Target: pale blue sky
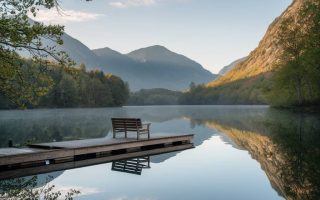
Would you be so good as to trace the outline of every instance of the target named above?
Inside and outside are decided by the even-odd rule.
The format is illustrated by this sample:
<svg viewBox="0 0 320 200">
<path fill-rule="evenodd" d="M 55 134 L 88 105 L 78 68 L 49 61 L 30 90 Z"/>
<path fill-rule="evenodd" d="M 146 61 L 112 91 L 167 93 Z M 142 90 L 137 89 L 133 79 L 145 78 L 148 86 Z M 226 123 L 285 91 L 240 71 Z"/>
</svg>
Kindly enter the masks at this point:
<svg viewBox="0 0 320 200">
<path fill-rule="evenodd" d="M 90 48 L 96 48 L 109 47 L 122 53 L 127 53 L 136 49 L 157 44 L 165 46 L 171 50 L 184 55 L 200 63 L 207 69 L 216 73 L 224 66 L 239 58 L 248 55 L 258 44 L 271 22 L 285 10 L 292 0 L 95 0 L 91 2 L 86 2 L 83 0 L 62 0 L 61 4 L 65 14 L 57 17 L 52 11 L 48 12 L 39 13 L 39 18 L 43 21 L 64 24 L 67 33 L 81 41 Z"/>
</svg>

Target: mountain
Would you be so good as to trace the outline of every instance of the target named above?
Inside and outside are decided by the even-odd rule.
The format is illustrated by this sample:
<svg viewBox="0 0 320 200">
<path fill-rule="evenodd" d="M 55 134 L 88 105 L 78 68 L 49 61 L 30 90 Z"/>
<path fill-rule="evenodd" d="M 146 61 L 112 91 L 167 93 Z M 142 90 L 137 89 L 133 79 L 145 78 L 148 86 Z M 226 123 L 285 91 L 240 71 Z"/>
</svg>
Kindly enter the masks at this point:
<svg viewBox="0 0 320 200">
<path fill-rule="evenodd" d="M 100 62 L 104 65 L 109 67 L 110 70 L 112 70 L 114 66 L 116 70 L 120 65 L 122 67 L 134 64 L 133 60 L 128 57 L 127 56 L 122 54 L 107 47 L 104 48 L 91 50 L 95 55 L 99 57 Z"/>
<path fill-rule="evenodd" d="M 159 45 L 149 47 L 140 49 L 133 51 L 128 54 L 127 55 L 131 58 L 137 61 L 145 63 L 166 63 L 169 65 L 173 65 L 183 67 L 188 69 L 191 68 L 196 69 L 200 69 L 203 71 L 208 72 L 208 71 L 204 69 L 201 65 L 190 59 L 182 55 L 173 52 L 164 47 Z"/>
<path fill-rule="evenodd" d="M 300 12 L 310 3 L 316 6 L 318 1 L 314 0 L 294 0 L 284 12 L 271 23 L 257 48 L 252 51 L 246 59 L 238 63 L 228 72 L 207 84 L 207 96 L 211 96 L 213 99 L 206 101 L 212 104 L 268 104 L 273 103 L 270 95 L 273 91 L 274 81 L 272 78 L 278 72 L 279 66 L 282 66 L 281 63 L 285 63 L 286 57 L 283 56 L 285 52 L 282 45 L 279 45 L 280 38 L 292 38 L 293 33 L 285 30 L 299 30 L 300 24 L 308 24 L 307 26 L 311 29 L 314 17 L 307 18 Z M 292 94 L 293 98 L 289 97 L 285 97 L 282 99 L 293 99 L 295 94 L 295 93 L 291 91 L 289 92 L 282 92 L 282 95 L 288 94 Z M 293 80 L 282 82 L 284 89 L 289 82 L 295 82 Z M 292 41 L 292 45 L 298 43 L 294 38 L 286 41 Z M 276 99 L 281 93 L 277 95 L 272 94 Z M 308 33 L 307 31 L 303 37 L 308 37 Z M 291 79 L 299 80 L 300 79 L 292 77 Z M 317 11 L 315 11 L 314 15 L 316 15 Z M 280 100 L 284 102 L 286 100 Z"/>
<path fill-rule="evenodd" d="M 157 45 L 136 50 L 127 54 L 122 54 L 109 48 L 96 49 L 92 50 L 99 58 L 101 65 L 105 67 L 105 71 L 119 76 L 129 83 L 131 90 L 136 91 L 140 89 L 163 88 L 174 90 L 182 90 L 187 88 L 191 82 L 195 82 L 197 84 L 202 84 L 216 78 L 216 75 L 204 69 L 201 65 L 190 59 L 182 55 L 180 55 L 169 50 L 161 46 Z"/>
<path fill-rule="evenodd" d="M 86 46 L 78 40 L 65 33 L 62 37 L 64 44 L 60 46 L 61 45 L 57 46 L 57 50 L 63 51 L 67 52 L 70 58 L 74 61 L 79 64 L 83 63 L 84 64 L 89 68 L 100 68 L 104 66 L 101 66 L 100 58 Z"/>
<path fill-rule="evenodd" d="M 282 49 L 277 45 L 276 46 L 278 36 L 280 29 L 281 24 L 287 19 L 294 16 L 296 17 L 299 10 L 306 1 L 304 0 L 294 0 L 292 4 L 277 18 L 272 22 L 263 38 L 256 49 L 252 51 L 245 61 L 239 63 L 230 71 L 223 76 L 209 83 L 208 86 L 213 87 L 221 86 L 230 83 L 242 80 L 247 80 L 250 82 L 258 78 L 260 81 L 260 77 L 266 78 L 268 79 L 272 70 L 277 67 L 277 64 L 281 58 L 282 53 Z"/>
<path fill-rule="evenodd" d="M 139 64 L 140 73 L 146 78 L 153 79 L 149 81 L 149 88 L 165 88 L 173 90 L 182 90 L 187 88 L 191 82 L 199 84 L 207 83 L 211 78 L 215 79 L 217 76 L 206 70 L 198 63 L 182 55 L 173 52 L 162 46 L 157 45 L 153 46 L 136 50 L 126 55 Z"/>
<path fill-rule="evenodd" d="M 222 76 L 223 75 L 230 71 L 231 70 L 237 65 L 241 62 L 245 60 L 247 57 L 245 57 L 240 59 L 239 59 L 224 67 L 220 70 L 218 74 Z"/>
<path fill-rule="evenodd" d="M 320 34 L 320 5 L 319 0 L 294 0 L 284 12 L 271 23 L 257 48 L 253 50 L 245 60 L 236 64 L 229 72 L 210 82 L 205 86 L 198 86 L 192 88 L 181 96 L 181 104 L 269 104 L 278 106 L 319 105 L 320 91 L 319 83 L 320 77 L 320 71 L 318 67 L 320 62 L 319 56 L 320 48 L 319 38 Z"/>
<path fill-rule="evenodd" d="M 53 47 L 55 46 L 56 51 L 62 51 L 67 52 L 70 58 L 74 61 L 79 64 L 82 63 L 86 65 L 87 67 L 91 69 L 96 68 L 101 66 L 99 59 L 100 58 L 85 45 L 78 40 L 72 37 L 66 33 L 64 33 L 61 37 L 64 43 L 63 45 L 58 45 L 52 40 L 48 38 L 43 38 L 41 39 L 42 47 L 44 48 L 49 47 Z M 18 53 L 23 57 L 29 57 L 31 56 L 29 52 L 25 51 L 19 51 Z M 33 19 L 29 18 L 28 20 L 30 24 L 34 24 L 35 21 Z"/>
<path fill-rule="evenodd" d="M 188 58 L 170 51 L 164 47 L 160 46 L 154 46 L 141 49 L 132 52 L 128 54 L 122 54 L 109 48 L 104 48 L 91 50 L 78 40 L 65 33 L 61 36 L 65 44 L 56 46 L 57 51 L 65 51 L 69 56 L 73 60 L 78 64 L 84 63 L 88 69 L 98 69 L 102 70 L 106 73 L 111 73 L 120 77 L 129 84 L 131 91 L 137 91 L 141 89 L 162 88 L 173 90 L 183 90 L 188 88 L 190 83 L 203 84 L 215 79 L 217 76 L 206 70 L 199 64 Z M 54 44 L 51 40 L 45 39 L 42 42 L 44 46 L 54 46 Z"/>
</svg>

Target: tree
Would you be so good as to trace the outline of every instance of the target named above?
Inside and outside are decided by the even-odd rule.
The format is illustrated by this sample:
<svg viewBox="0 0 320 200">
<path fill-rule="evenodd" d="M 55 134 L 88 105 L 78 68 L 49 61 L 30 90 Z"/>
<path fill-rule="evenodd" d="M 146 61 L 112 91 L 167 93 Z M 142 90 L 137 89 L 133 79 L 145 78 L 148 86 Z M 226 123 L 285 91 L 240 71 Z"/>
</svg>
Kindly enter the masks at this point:
<svg viewBox="0 0 320 200">
<path fill-rule="evenodd" d="M 63 44 L 61 37 L 64 31 L 64 27 L 59 25 L 45 25 L 42 23 L 36 22 L 29 19 L 28 14 L 30 14 L 36 17 L 37 13 L 40 8 L 52 9 L 55 8 L 59 10 L 60 8 L 57 0 L 25 0 L 21 1 L 13 0 L 0 0 L 0 59 L 1 61 L 0 66 L 1 70 L 0 79 L 0 95 L 6 97 L 17 106 L 24 107 L 35 102 L 39 96 L 46 94 L 43 92 L 33 96 L 34 90 L 40 89 L 31 84 L 27 84 L 27 78 L 19 75 L 22 74 L 20 66 L 23 62 L 18 55 L 19 52 L 28 52 L 35 63 L 43 68 L 43 75 L 46 66 L 42 60 L 50 57 L 61 63 L 66 64 L 70 63 L 71 61 L 65 53 L 56 50 L 55 46 L 43 46 L 42 41 L 44 39 L 48 39 L 52 41 L 56 44 Z M 19 87 L 25 89 L 23 94 L 18 93 L 12 89 L 16 85 L 20 85 Z"/>
<path fill-rule="evenodd" d="M 27 77 L 23 75 L 26 70 L 22 69 L 23 61 L 18 57 L 18 52 L 24 51 L 29 53 L 37 64 L 44 66 L 40 60 L 48 55 L 60 61 L 64 61 L 64 58 L 61 52 L 56 52 L 54 47 L 43 47 L 41 41 L 42 38 L 47 38 L 59 44 L 62 44 L 61 36 L 63 33 L 63 26 L 51 25 L 47 26 L 41 23 L 29 21 L 28 12 L 35 16 L 39 7 L 51 8 L 58 5 L 55 0 L 28 0 L 24 1 L 0 0 L 0 11 L 1 15 L 0 24 L 0 66 L 1 70 L 0 81 L 0 92 L 19 107 L 23 107 L 27 104 L 31 104 L 35 101 L 37 96 L 42 96 L 45 92 L 39 93 L 34 93 L 34 91 L 40 88 L 32 84 L 32 82 L 28 82 L 31 77 Z M 18 91 L 24 91 L 21 95 Z"/>
<path fill-rule="evenodd" d="M 110 87 L 112 95 L 114 101 L 114 105 L 124 105 L 129 97 L 129 89 L 128 84 L 124 83 L 119 77 L 109 74 L 106 77 L 106 81 L 107 81 Z"/>
<path fill-rule="evenodd" d="M 301 106 L 318 104 L 320 99 L 320 60 L 319 56 L 320 50 L 320 2 L 316 0 L 304 1 L 303 5 L 297 16 L 292 16 L 283 21 L 280 28 L 277 44 L 283 49 L 282 59 L 278 69 L 275 74 L 274 79 L 274 83 L 270 97 L 270 101 L 273 105 L 288 106 Z"/>
<path fill-rule="evenodd" d="M 55 46 L 44 46 L 41 41 L 46 38 L 56 44 L 63 44 L 61 37 L 65 27 L 58 25 L 48 25 L 30 20 L 27 14 L 31 14 L 36 18 L 38 10 L 42 8 L 51 9 L 56 8 L 59 12 L 60 8 L 57 0 L 25 0 L 21 1 L 11 0 L 0 0 L 0 12 L 1 16 L 0 23 L 0 102 L 5 104 L 0 107 L 12 107 L 12 104 L 21 108 L 36 106 L 40 98 L 41 100 L 40 106 L 60 106 L 64 107 L 83 106 L 116 106 L 123 105 L 128 97 L 128 87 L 120 78 L 112 76 L 109 80 L 102 71 L 93 72 L 88 75 L 85 71 L 85 66 L 80 66 L 79 70 L 69 66 L 73 64 L 65 53 L 57 51 Z M 91 92 L 89 86 L 90 82 L 94 83 L 94 88 L 97 93 L 92 94 L 93 99 L 88 98 L 85 94 Z M 21 52 L 28 52 L 31 56 L 30 60 L 21 59 L 18 54 Z M 52 58 L 59 63 L 59 67 L 49 67 L 57 64 L 47 61 L 48 58 Z M 78 98 L 79 91 L 82 96 Z"/>
<path fill-rule="evenodd" d="M 58 100 L 57 105 L 60 107 L 74 107 L 78 105 L 78 99 L 77 86 L 75 81 L 71 75 L 67 74 L 63 73 L 65 74 L 62 74 L 62 78 L 58 84 Z"/>
</svg>

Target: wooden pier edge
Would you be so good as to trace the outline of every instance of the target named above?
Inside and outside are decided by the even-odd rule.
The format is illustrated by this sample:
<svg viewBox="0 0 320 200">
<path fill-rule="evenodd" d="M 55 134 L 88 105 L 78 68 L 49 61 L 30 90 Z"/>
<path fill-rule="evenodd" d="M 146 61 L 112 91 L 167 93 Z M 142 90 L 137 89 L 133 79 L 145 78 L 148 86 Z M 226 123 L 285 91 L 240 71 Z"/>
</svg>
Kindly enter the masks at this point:
<svg viewBox="0 0 320 200">
<path fill-rule="evenodd" d="M 64 144 L 66 142 L 48 143 L 29 145 L 29 149 L 30 152 L 6 155 L 0 155 L 0 172 L 3 177 L 13 177 L 14 173 L 19 171 L 18 169 L 36 168 L 41 171 L 42 167 L 44 172 L 45 171 L 51 168 L 60 168 L 57 166 L 61 166 L 61 169 L 66 168 L 65 169 L 83 166 L 90 164 L 95 164 L 97 161 L 106 162 L 113 160 L 129 157 L 146 155 L 148 153 L 158 153 L 162 151 L 176 151 L 193 147 L 192 140 L 194 136 L 193 134 L 187 134 L 183 135 L 177 135 L 138 140 L 126 140 L 112 141 L 112 143 L 87 146 L 83 146 L 72 148 L 63 148 L 54 145 Z M 4 176 L 2 172 L 9 174 Z M 71 141 L 77 144 L 76 141 Z"/>
<path fill-rule="evenodd" d="M 83 167 L 106 163 L 112 162 L 113 161 L 122 160 L 139 157 L 157 155 L 161 154 L 166 153 L 181 151 L 194 148 L 194 146 L 191 142 L 190 144 L 186 144 L 182 145 L 167 147 L 155 149 L 145 151 L 135 152 L 130 153 L 111 156 L 97 158 L 77 161 L 61 163 L 51 165 L 33 166 L 35 167 L 17 169 L 13 170 L 5 171 L 0 171 L 0 180 L 20 177 L 29 176 L 57 171 L 65 170 Z"/>
<path fill-rule="evenodd" d="M 33 152 L 29 153 L 25 153 L 16 155 L 0 156 L 0 166 L 6 165 L 10 165 L 40 161 L 50 160 L 60 158 L 74 157 L 79 155 L 83 155 L 103 152 L 107 152 L 123 150 L 129 150 L 129 149 L 146 147 L 156 145 L 168 144 L 180 142 L 185 143 L 191 143 L 193 137 L 193 133 L 188 135 L 184 135 L 165 137 L 154 138 L 147 140 L 146 139 L 142 140 L 137 140 L 112 144 L 92 146 L 81 147 L 77 148 L 64 148 L 56 149 L 58 148 L 48 150 L 46 149 L 41 149 L 41 145 L 29 145 L 29 147 L 34 148 L 39 147 Z"/>
</svg>

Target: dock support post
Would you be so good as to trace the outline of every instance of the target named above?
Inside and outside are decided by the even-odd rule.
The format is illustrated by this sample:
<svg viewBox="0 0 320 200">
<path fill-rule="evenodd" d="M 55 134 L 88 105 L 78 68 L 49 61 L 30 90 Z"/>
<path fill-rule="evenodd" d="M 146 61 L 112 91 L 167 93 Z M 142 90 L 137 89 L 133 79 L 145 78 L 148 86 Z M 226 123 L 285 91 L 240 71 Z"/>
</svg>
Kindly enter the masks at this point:
<svg viewBox="0 0 320 200">
<path fill-rule="evenodd" d="M 13 142 L 14 141 L 10 140 L 8 142 L 8 147 L 13 147 Z"/>
</svg>

